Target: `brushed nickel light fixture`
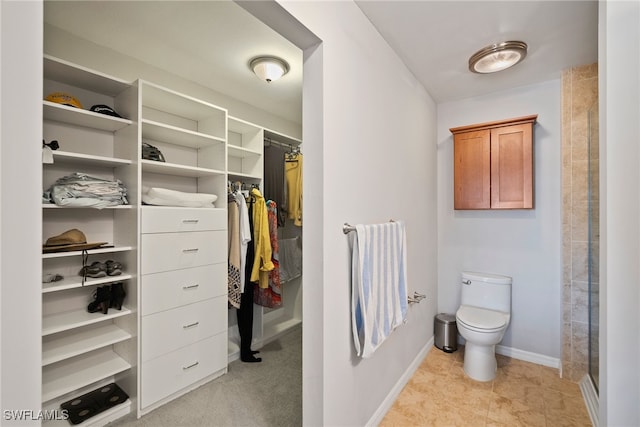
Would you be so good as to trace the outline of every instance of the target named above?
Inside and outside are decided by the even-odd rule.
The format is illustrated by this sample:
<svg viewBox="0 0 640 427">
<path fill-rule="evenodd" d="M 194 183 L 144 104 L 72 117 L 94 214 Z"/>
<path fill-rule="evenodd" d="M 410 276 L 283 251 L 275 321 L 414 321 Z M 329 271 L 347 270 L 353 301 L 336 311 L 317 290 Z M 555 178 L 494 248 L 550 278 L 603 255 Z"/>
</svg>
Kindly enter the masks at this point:
<svg viewBox="0 0 640 427">
<path fill-rule="evenodd" d="M 475 53 L 469 60 L 469 70 L 475 73 L 486 74 L 501 71 L 511 67 L 522 61 L 526 57 L 527 51 L 527 44 L 521 41 L 507 41 L 497 44 L 493 44 L 482 49 Z"/>
<path fill-rule="evenodd" d="M 271 56 L 260 56 L 251 60 L 249 65 L 252 71 L 261 79 L 269 83 L 278 79 L 285 75 L 290 70 L 289 64 L 283 59 Z"/>
</svg>

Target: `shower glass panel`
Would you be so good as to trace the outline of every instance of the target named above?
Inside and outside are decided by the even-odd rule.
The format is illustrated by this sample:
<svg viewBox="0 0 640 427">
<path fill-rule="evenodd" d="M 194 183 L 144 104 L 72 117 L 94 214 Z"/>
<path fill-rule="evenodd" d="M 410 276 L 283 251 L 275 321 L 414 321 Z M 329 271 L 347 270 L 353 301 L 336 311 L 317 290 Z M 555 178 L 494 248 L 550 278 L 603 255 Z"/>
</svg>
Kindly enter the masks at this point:
<svg viewBox="0 0 640 427">
<path fill-rule="evenodd" d="M 588 120 L 588 197 L 588 271 L 589 293 L 589 334 L 588 353 L 589 359 L 588 364 L 589 374 L 597 393 L 599 386 L 599 258 L 599 240 L 600 236 L 599 227 L 599 170 L 598 105 L 596 104 L 589 109 Z"/>
</svg>

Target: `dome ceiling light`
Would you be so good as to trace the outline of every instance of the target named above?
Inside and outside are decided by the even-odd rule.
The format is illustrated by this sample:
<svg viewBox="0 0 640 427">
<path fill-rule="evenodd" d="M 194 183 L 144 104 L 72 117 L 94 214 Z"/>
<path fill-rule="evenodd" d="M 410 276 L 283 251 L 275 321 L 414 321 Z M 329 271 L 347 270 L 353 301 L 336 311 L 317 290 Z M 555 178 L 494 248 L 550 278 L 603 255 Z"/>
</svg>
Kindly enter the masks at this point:
<svg viewBox="0 0 640 427">
<path fill-rule="evenodd" d="M 252 71 L 261 79 L 269 83 L 278 79 L 285 75 L 290 70 L 289 64 L 284 60 L 276 57 L 268 56 L 260 56 L 262 57 L 257 57 L 251 60 L 249 65 Z"/>
<path fill-rule="evenodd" d="M 475 53 L 469 60 L 469 70 L 475 73 L 486 74 L 501 71 L 511 67 L 522 61 L 526 57 L 527 51 L 527 44 L 521 41 L 508 41 L 488 46 Z"/>
</svg>

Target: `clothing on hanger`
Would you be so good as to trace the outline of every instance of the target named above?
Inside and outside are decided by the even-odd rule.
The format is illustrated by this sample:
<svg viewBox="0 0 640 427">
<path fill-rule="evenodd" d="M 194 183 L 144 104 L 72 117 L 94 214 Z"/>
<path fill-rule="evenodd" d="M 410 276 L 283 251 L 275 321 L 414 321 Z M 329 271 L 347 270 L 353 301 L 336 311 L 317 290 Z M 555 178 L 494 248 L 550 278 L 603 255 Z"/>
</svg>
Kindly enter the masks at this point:
<svg viewBox="0 0 640 427">
<path fill-rule="evenodd" d="M 299 151 L 286 155 L 285 162 L 286 189 L 287 199 L 287 214 L 289 219 L 293 219 L 296 226 L 302 226 L 302 178 L 303 156 Z"/>
</svg>

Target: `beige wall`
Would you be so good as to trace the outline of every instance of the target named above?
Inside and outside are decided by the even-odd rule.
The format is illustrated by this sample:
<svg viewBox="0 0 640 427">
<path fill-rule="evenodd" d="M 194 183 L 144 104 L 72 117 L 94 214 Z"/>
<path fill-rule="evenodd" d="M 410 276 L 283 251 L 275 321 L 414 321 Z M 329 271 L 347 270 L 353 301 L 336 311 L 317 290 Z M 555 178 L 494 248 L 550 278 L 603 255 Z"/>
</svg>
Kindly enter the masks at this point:
<svg viewBox="0 0 640 427">
<path fill-rule="evenodd" d="M 595 249 L 593 259 L 597 259 L 597 251 L 599 239 L 598 220 L 598 135 L 597 131 L 598 70 L 597 63 L 564 70 L 562 77 L 562 181 L 563 208 L 562 212 L 563 230 L 563 345 L 562 360 L 563 376 L 577 382 L 588 372 L 589 302 L 588 261 L 588 179 L 589 155 L 591 159 L 592 193 L 593 215 L 592 242 Z M 591 127 L 597 129 L 591 132 L 591 155 L 588 148 L 589 134 L 589 111 L 592 107 L 596 111 L 591 117 Z M 597 261 L 592 268 L 592 282 L 597 290 L 598 274 Z"/>
</svg>

